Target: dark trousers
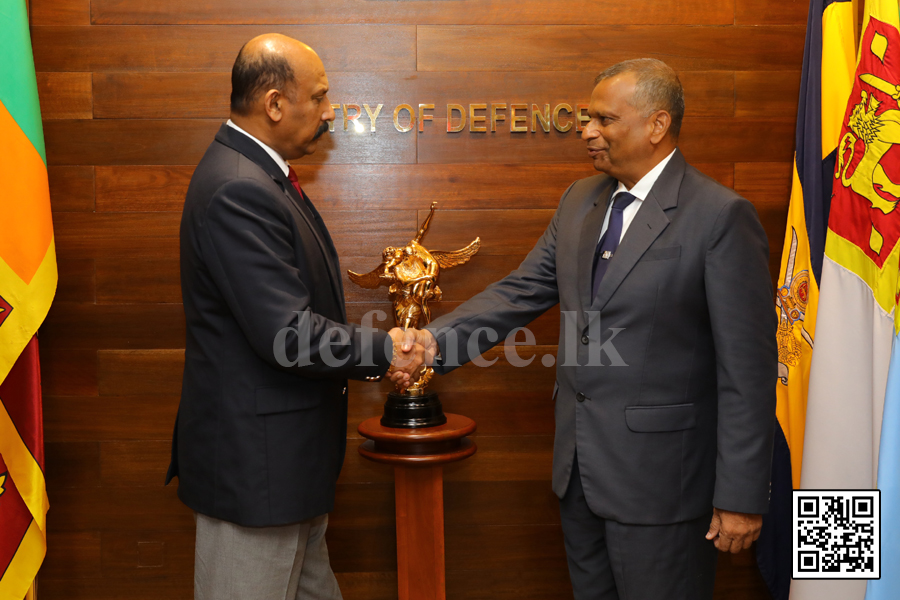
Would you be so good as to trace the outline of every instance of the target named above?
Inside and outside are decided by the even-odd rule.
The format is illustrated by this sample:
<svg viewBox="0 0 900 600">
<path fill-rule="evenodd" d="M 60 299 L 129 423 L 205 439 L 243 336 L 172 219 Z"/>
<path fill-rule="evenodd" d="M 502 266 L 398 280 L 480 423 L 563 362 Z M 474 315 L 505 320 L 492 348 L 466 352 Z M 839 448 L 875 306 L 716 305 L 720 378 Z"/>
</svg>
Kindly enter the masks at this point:
<svg viewBox="0 0 900 600">
<path fill-rule="evenodd" d="M 576 600 L 712 600 L 717 556 L 717 551 L 712 542 L 705 539 L 712 513 L 690 521 L 666 525 L 630 525 L 602 518 L 591 512 L 585 498 L 576 456 L 567 492 L 560 502 L 560 510 L 570 575 Z"/>
</svg>

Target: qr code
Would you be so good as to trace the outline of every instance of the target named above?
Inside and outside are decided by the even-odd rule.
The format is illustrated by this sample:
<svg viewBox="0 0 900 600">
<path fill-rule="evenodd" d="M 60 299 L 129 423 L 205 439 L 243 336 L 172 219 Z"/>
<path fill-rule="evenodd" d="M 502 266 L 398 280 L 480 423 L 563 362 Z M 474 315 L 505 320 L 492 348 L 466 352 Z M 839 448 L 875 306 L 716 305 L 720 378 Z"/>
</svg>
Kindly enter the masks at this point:
<svg viewBox="0 0 900 600">
<path fill-rule="evenodd" d="M 793 579 L 880 579 L 880 490 L 793 490 Z"/>
</svg>

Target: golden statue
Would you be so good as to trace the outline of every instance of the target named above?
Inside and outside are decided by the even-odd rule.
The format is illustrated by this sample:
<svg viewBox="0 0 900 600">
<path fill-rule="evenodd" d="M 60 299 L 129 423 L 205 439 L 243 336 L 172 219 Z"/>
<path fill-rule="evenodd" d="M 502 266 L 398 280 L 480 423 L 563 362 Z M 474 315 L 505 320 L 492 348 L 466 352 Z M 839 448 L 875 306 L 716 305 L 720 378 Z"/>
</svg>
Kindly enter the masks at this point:
<svg viewBox="0 0 900 600">
<path fill-rule="evenodd" d="M 429 213 L 414 239 L 403 247 L 388 247 L 383 250 L 383 262 L 368 274 L 359 274 L 348 270 L 349 280 L 364 288 L 372 289 L 382 286 L 389 286 L 389 297 L 392 302 L 396 326 L 403 328 L 419 328 L 431 322 L 431 313 L 428 303 L 441 301 L 442 292 L 438 285 L 439 270 L 465 264 L 480 249 L 480 238 L 476 237 L 474 241 L 464 248 L 453 252 L 430 251 L 421 245 L 434 213 L 437 202 L 433 202 Z M 423 367 L 419 378 L 406 389 L 408 394 L 417 396 L 422 394 L 433 373 L 431 367 Z"/>
</svg>

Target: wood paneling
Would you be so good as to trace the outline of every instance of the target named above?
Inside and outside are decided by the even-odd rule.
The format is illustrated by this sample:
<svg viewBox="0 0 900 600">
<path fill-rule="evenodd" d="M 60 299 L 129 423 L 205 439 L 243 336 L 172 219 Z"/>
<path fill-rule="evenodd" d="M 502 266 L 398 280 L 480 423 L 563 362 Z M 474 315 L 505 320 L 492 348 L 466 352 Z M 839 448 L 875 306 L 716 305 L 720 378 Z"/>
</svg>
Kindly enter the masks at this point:
<svg viewBox="0 0 900 600">
<path fill-rule="evenodd" d="M 685 0 L 676 4 L 663 0 L 643 0 L 640 10 L 634 10 L 634 4 L 605 3 L 600 4 L 586 0 L 523 0 L 512 6 L 501 0 L 460 0 L 440 4 L 419 0 L 413 0 L 398 8 L 390 3 L 359 0 L 308 0 L 300 7 L 271 0 L 261 0 L 251 5 L 235 0 L 218 1 L 214 12 L 205 5 L 185 5 L 175 0 L 159 0 L 149 3 L 132 0 L 93 0 L 92 5 L 92 20 L 99 24 L 176 24 L 263 23 L 278 24 L 301 23 L 366 23 L 523 24 L 530 23 L 579 24 L 594 22 L 613 24 L 697 23 L 727 25 L 733 22 L 734 0 Z"/>
<path fill-rule="evenodd" d="M 508 569 L 491 569 L 459 571 L 447 571 L 447 598 L 465 598 L 469 600 L 549 600 L 567 600 L 573 596 L 567 569 L 544 567 L 538 563 L 526 566 L 520 564 Z M 490 562 L 484 566 L 489 567 Z"/>
<path fill-rule="evenodd" d="M 106 577 L 128 581 L 138 581 L 159 577 L 164 575 L 192 582 L 193 578 L 194 542 L 194 533 L 191 529 L 182 531 L 147 531 L 103 532 L 102 564 L 103 572 Z"/>
<path fill-rule="evenodd" d="M 31 25 L 88 25 L 90 21 L 91 0 L 29 0 L 29 15 Z"/>
<path fill-rule="evenodd" d="M 453 250 L 461 248 L 473 241 L 476 235 L 481 238 L 481 246 L 478 252 L 480 256 L 501 255 L 513 255 L 521 259 L 534 246 L 546 229 L 554 214 L 555 210 L 531 210 L 521 209 L 512 212 L 495 210 L 449 211 L 436 212 L 432 221 L 433 227 L 429 229 L 428 242 L 434 249 Z M 428 216 L 428 210 L 419 210 L 417 220 L 421 223 Z M 449 277 L 465 268 L 464 266 L 446 272 Z"/>
<path fill-rule="evenodd" d="M 96 297 L 98 303 L 178 303 L 182 301 L 178 258 L 148 259 L 120 258 L 111 257 L 96 259 Z"/>
<path fill-rule="evenodd" d="M 173 350 L 102 350 L 98 352 L 98 370 L 100 377 L 100 385 L 99 392 L 101 396 L 177 395 L 181 394 L 181 376 L 184 364 L 184 352 L 178 348 Z"/>
<path fill-rule="evenodd" d="M 125 531 L 151 531 L 192 530 L 194 526 L 193 512 L 177 499 L 177 485 L 163 486 L 164 472 L 158 476 L 159 485 L 155 487 L 128 487 L 66 488 L 55 491 L 54 509 L 48 515 L 48 530 L 61 532 L 102 530 Z"/>
<path fill-rule="evenodd" d="M 113 441 L 118 440 L 159 440 L 171 438 L 180 396 L 166 395 L 142 396 L 59 396 L 43 395 L 45 442 Z M 158 477 L 164 477 L 164 470 Z"/>
<path fill-rule="evenodd" d="M 445 134 L 440 131 L 446 121 L 435 119 L 433 132 L 418 136 L 418 163 L 455 163 L 475 161 L 504 163 L 513 161 L 530 163 L 581 162 L 586 160 L 587 154 L 585 143 L 572 131 L 561 133 L 553 129 L 548 133 L 511 133 L 505 130 L 492 133 L 469 133 Z M 705 163 L 720 162 L 751 162 L 757 160 L 788 160 L 792 157 L 793 121 L 788 119 L 732 118 L 684 118 L 679 145 L 689 162 Z"/>
<path fill-rule="evenodd" d="M 364 212 L 358 211 L 332 211 L 320 206 L 319 211 L 327 226 L 339 255 L 344 256 L 365 256 L 380 257 L 383 249 L 388 246 L 406 242 L 415 237 L 418 226 L 415 211 L 406 211 L 388 210 Z"/>
<path fill-rule="evenodd" d="M 90 258 L 100 256 L 114 256 L 122 258 L 170 258 L 178 256 L 180 214 L 154 212 L 122 214 L 98 213 L 73 213 L 54 213 L 54 229 L 56 245 L 58 255 L 73 258 Z"/>
<path fill-rule="evenodd" d="M 480 235 L 483 249 L 468 264 L 441 274 L 444 301 L 432 308 L 440 316 L 516 268 L 546 227 L 571 182 L 595 174 L 577 130 L 510 134 L 508 114 L 495 133 L 446 133 L 447 103 L 579 104 L 588 102 L 596 72 L 621 59 L 655 55 L 676 68 L 685 87 L 687 114 L 680 146 L 691 164 L 754 202 L 769 239 L 771 275 L 777 278 L 788 203 L 794 130 L 807 5 L 803 0 L 641 0 L 627 4 L 578 0 L 455 0 L 451 2 L 336 0 L 186 3 L 169 0 L 30 0 L 32 36 L 42 106 L 60 279 L 55 303 L 40 333 L 48 486 L 51 496 L 48 554 L 41 575 L 41 598 L 53 600 L 186 600 L 192 597 L 194 515 L 177 498 L 177 483 L 163 487 L 181 385 L 185 332 L 179 275 L 179 228 L 184 198 L 192 172 L 228 113 L 231 64 L 243 42 L 260 33 L 276 30 L 306 41 L 324 58 L 332 103 L 383 104 L 375 132 L 344 131 L 341 112 L 316 153 L 295 164 L 301 183 L 325 218 L 346 269 L 365 272 L 377 266 L 382 248 L 412 239 L 432 200 L 440 203 L 426 242 L 429 248 L 455 250 Z M 444 469 L 448 597 L 492 600 L 572 598 L 555 497 L 550 488 L 554 424 L 554 367 L 544 367 L 540 357 L 556 355 L 561 315 L 555 306 L 529 325 L 537 345 L 517 347 L 520 357 L 536 356 L 527 368 L 513 367 L 500 346 L 484 353 L 494 366 L 466 365 L 432 382 L 446 410 L 467 415 L 478 422 L 476 455 Z M 350 382 L 348 446 L 328 535 L 332 563 L 346 600 L 397 598 L 393 470 L 360 457 L 357 423 L 380 413 L 391 383 Z M 716 600 L 761 600 L 767 596 L 751 554 L 720 555 Z M 391 319 L 386 290 L 362 290 L 343 277 L 351 323 L 379 308 Z M 399 133 L 392 123 L 393 108 L 402 103 L 436 105 L 422 132 Z"/>
<path fill-rule="evenodd" d="M 800 84 L 800 71 L 754 71 L 752 72 L 735 72 L 735 116 L 742 117 L 754 117 L 766 119 L 775 117 L 796 118 Z"/>
<path fill-rule="evenodd" d="M 439 202 L 438 211 L 466 209 L 556 209 L 562 194 L 574 180 L 597 174 L 586 155 L 571 163 L 541 164 L 484 164 L 470 163 L 444 164 L 438 169 L 428 164 L 402 165 L 313 165 L 300 162 L 294 165 L 302 186 L 317 207 L 326 210 L 349 211 L 429 208 L 431 200 Z M 96 168 L 96 211 L 101 212 L 180 212 L 194 166 L 102 166 Z M 693 165 L 724 185 L 733 186 L 733 166 L 729 163 L 701 163 Z"/>
<path fill-rule="evenodd" d="M 98 391 L 96 350 L 69 347 L 46 340 L 53 328 L 44 324 L 40 330 L 41 382 L 45 406 L 47 396 L 97 395 Z M 46 409 L 44 415 L 46 424 L 48 417 Z"/>
<path fill-rule="evenodd" d="M 435 105 L 434 115 L 442 116 L 448 103 L 492 102 L 552 104 L 588 102 L 596 73 L 592 71 L 558 72 L 463 72 L 453 77 L 431 72 L 329 72 L 329 97 L 333 103 L 369 103 L 373 110 L 380 103 L 385 105 L 376 120 L 376 129 L 392 127 L 392 109 L 399 104 L 431 103 Z M 112 72 L 93 74 L 96 118 L 226 118 L 229 113 L 230 73 L 167 73 Z M 728 71 L 685 71 L 680 77 L 684 85 L 687 105 L 692 107 L 692 116 L 732 116 L 734 111 L 734 76 Z M 337 108 L 336 130 L 343 131 L 343 115 Z M 364 111 L 361 120 L 368 127 L 371 122 Z M 477 90 L 478 97 L 473 97 L 473 90 Z"/>
<path fill-rule="evenodd" d="M 61 212 L 82 211 L 92 211 L 94 207 L 94 166 L 72 166 L 68 167 L 54 166 L 48 166 L 48 175 L 52 210 L 54 215 Z"/>
<path fill-rule="evenodd" d="M 101 562 L 101 536 L 99 531 L 56 532 L 52 531 L 47 534 L 47 553 L 40 572 L 41 584 L 45 578 L 50 579 L 75 580 L 102 577 Z"/>
<path fill-rule="evenodd" d="M 47 344 L 50 349 L 62 351 L 64 360 L 77 360 L 76 354 L 85 351 L 95 351 L 99 348 L 130 349 L 184 348 L 184 314 L 181 305 L 166 304 L 116 305 L 107 305 L 59 303 L 53 305 L 41 331 L 41 345 Z M 53 366 L 58 366 L 54 359 Z"/>
<path fill-rule="evenodd" d="M 142 440 L 138 441 L 106 442 L 101 444 L 101 480 L 104 487 L 157 487 L 161 485 L 159 474 L 166 472 L 170 461 L 172 445 L 170 439 L 159 441 Z"/>
<path fill-rule="evenodd" d="M 45 446 L 46 468 L 46 475 L 50 496 L 55 489 L 66 487 L 96 487 L 100 485 L 100 445 L 96 442 L 47 442 Z"/>
<path fill-rule="evenodd" d="M 37 73 L 37 82 L 40 101 L 41 115 L 44 120 L 55 119 L 92 119 L 92 90 L 90 73 Z"/>
<path fill-rule="evenodd" d="M 422 71 L 586 70 L 597 72 L 619 61 L 642 56 L 659 58 L 678 71 L 703 70 L 796 70 L 802 58 L 804 39 L 802 26 L 739 27 L 693 27 L 671 26 L 646 27 L 630 26 L 614 27 L 597 25 L 593 26 L 487 26 L 477 27 L 455 26 L 421 26 L 417 27 L 418 69 Z"/>
<path fill-rule="evenodd" d="M 32 39 L 36 69 L 43 72 L 64 71 L 119 71 L 125 68 L 130 71 L 230 72 L 234 60 L 243 44 L 256 35 L 272 32 L 282 33 L 303 41 L 313 47 L 331 70 L 415 70 L 416 28 L 411 26 L 371 25 L 290 26 L 286 27 L 252 26 L 192 26 L 176 27 L 138 26 L 122 28 L 95 25 L 88 27 L 38 26 L 32 28 Z"/>
<path fill-rule="evenodd" d="M 194 170 L 194 166 L 127 166 L 113 167 L 104 166 L 96 168 L 96 211 L 101 212 L 144 212 L 148 211 L 157 212 L 171 211 L 180 213 L 183 207 L 185 195 Z"/>
<path fill-rule="evenodd" d="M 187 600 L 193 596 L 193 580 L 185 578 L 159 577 L 149 580 L 135 581 L 110 578 L 97 578 L 78 580 L 40 578 L 41 596 L 49 598 L 64 598 L 68 600 L 157 600 L 164 598 Z"/>
<path fill-rule="evenodd" d="M 54 302 L 93 302 L 95 298 L 94 271 L 94 259 L 75 259 L 59 258 L 57 262 L 58 270 L 58 283 Z"/>
<path fill-rule="evenodd" d="M 771 251 L 771 267 L 777 272 L 780 267 L 780 260 L 787 219 L 788 204 L 790 196 L 793 162 L 784 163 L 744 163 L 735 165 L 735 190 L 748 199 L 752 201 L 757 210 L 767 235 Z"/>
<path fill-rule="evenodd" d="M 735 0 L 735 24 L 742 25 L 805 24 L 807 19 L 809 2 L 802 0 Z"/>
<path fill-rule="evenodd" d="M 44 131 L 48 149 L 48 163 L 54 165 L 121 165 L 140 164 L 169 165 L 196 164 L 200 160 L 223 122 L 219 120 L 177 120 L 62 120 L 45 122 Z M 400 133 L 392 127 L 382 132 L 327 136 L 322 137 L 315 153 L 304 160 L 308 163 L 415 163 L 416 139 L 414 135 Z M 178 140 L 177 145 L 172 145 L 173 138 Z"/>
</svg>

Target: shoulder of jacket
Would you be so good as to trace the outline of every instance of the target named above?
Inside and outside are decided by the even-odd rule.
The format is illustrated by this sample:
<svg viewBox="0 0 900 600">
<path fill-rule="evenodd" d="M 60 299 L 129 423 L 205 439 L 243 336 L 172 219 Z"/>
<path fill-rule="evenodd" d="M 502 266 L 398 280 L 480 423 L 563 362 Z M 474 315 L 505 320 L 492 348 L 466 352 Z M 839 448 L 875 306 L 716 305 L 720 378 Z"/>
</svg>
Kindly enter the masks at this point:
<svg viewBox="0 0 900 600">
<path fill-rule="evenodd" d="M 572 183 L 563 195 L 563 201 L 572 201 L 577 202 L 586 199 L 594 199 L 608 186 L 616 182 L 608 175 L 602 173 L 577 180 Z"/>
</svg>

